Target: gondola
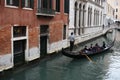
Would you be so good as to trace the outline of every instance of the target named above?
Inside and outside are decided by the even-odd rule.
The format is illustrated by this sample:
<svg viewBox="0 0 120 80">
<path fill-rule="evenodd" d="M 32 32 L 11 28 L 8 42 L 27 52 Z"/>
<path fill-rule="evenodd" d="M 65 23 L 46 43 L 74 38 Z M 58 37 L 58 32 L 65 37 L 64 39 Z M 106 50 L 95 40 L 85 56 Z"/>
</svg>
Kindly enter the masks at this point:
<svg viewBox="0 0 120 80">
<path fill-rule="evenodd" d="M 81 54 L 80 51 L 70 51 L 62 49 L 62 54 L 68 57 L 75 58 L 80 58 L 85 56 L 86 55 L 89 56 L 101 53 L 108 51 L 114 44 L 114 40 L 112 43 L 106 46 L 106 48 L 101 48 L 101 50 L 96 52 L 88 51 L 90 52 L 85 52 Z M 84 53 L 85 55 L 83 55 Z"/>
</svg>

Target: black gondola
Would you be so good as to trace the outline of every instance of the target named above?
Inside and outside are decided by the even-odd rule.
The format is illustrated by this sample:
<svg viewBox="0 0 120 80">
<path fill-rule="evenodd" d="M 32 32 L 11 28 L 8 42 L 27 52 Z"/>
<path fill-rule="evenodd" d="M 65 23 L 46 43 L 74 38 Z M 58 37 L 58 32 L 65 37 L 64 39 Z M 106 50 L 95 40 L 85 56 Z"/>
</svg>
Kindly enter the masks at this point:
<svg viewBox="0 0 120 80">
<path fill-rule="evenodd" d="M 75 58 L 80 58 L 85 56 L 86 55 L 89 55 L 87 56 L 92 55 L 93 55 L 97 54 L 102 53 L 109 50 L 114 44 L 114 40 L 112 43 L 106 46 L 106 48 L 102 48 L 100 51 L 94 52 L 91 51 L 82 53 L 81 55 L 80 52 L 81 51 L 69 51 L 62 49 L 62 54 L 68 57 Z M 82 54 L 86 54 L 84 55 Z"/>
</svg>

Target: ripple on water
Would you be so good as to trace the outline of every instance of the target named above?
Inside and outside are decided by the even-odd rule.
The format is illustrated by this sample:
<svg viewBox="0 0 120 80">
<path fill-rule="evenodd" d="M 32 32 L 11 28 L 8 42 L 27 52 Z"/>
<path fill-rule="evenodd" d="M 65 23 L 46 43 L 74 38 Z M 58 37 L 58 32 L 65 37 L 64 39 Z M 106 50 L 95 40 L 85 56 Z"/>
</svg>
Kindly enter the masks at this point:
<svg viewBox="0 0 120 80">
<path fill-rule="evenodd" d="M 118 52 L 114 52 L 114 53 L 111 57 L 111 59 L 110 57 L 111 63 L 109 65 L 108 70 L 106 74 L 104 79 L 107 80 L 120 80 L 120 74 L 119 76 L 120 70 L 120 59 L 119 61 L 120 57 L 120 53 Z"/>
</svg>

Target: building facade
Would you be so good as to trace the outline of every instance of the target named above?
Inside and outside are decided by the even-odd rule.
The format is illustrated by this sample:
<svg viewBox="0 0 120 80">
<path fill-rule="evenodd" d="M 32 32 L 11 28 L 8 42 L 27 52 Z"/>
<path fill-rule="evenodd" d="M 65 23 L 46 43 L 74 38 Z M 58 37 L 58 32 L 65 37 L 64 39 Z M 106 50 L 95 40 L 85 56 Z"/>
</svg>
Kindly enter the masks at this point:
<svg viewBox="0 0 120 80">
<path fill-rule="evenodd" d="M 76 34 L 78 38 L 78 42 L 82 41 L 83 40 L 82 36 L 83 37 L 87 35 L 87 37 L 90 37 L 89 34 L 96 34 L 96 32 L 98 32 L 102 30 L 103 20 L 103 1 L 101 0 L 70 0 L 70 11 L 69 16 L 70 14 L 69 18 L 70 22 L 69 20 L 69 32 L 74 32 L 75 34 L 75 36 Z"/>
<path fill-rule="evenodd" d="M 116 0 L 114 1 L 115 11 L 115 19 L 118 21 L 120 21 L 120 0 Z"/>
<path fill-rule="evenodd" d="M 120 19 L 119 14 L 119 0 L 104 0 L 104 25 L 106 25 L 107 26 L 109 22 L 111 24 L 115 22 L 115 21 Z"/>
<path fill-rule="evenodd" d="M 54 52 L 61 49 L 62 47 L 66 47 L 67 42 L 66 39 L 67 33 L 68 21 L 69 7 L 68 9 L 69 4 L 69 0 L 0 0 L 0 44 L 1 42 L 0 49 L 0 71 L 11 68 L 13 67 L 24 63 L 42 57 L 46 55 Z"/>
</svg>

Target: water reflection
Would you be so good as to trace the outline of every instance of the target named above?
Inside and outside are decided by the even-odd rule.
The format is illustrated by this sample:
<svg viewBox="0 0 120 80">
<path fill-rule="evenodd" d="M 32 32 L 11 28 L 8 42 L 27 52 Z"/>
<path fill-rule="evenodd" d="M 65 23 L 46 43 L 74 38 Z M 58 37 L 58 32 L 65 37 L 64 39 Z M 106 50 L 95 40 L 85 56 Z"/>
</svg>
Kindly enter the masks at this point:
<svg viewBox="0 0 120 80">
<path fill-rule="evenodd" d="M 120 72 L 120 42 L 120 37 L 119 39 L 120 32 L 116 32 L 116 39 L 114 47 L 112 47 L 112 49 L 107 52 L 99 54 L 94 56 L 90 56 L 90 57 L 95 63 L 90 62 L 87 58 L 75 59 L 70 58 L 65 56 L 61 54 L 59 54 L 56 56 L 45 59 L 44 59 L 29 66 L 25 67 L 23 67 L 15 71 L 14 71 L 10 74 L 4 77 L 1 77 L 0 80 L 119 80 L 120 78 L 119 74 Z M 104 41 L 107 43 L 109 43 L 113 40 L 111 40 L 112 34 L 110 33 L 105 36 L 107 37 L 102 37 L 94 39 L 94 41 L 92 40 L 79 45 L 80 46 L 79 48 L 77 47 L 73 48 L 76 50 L 79 50 L 85 46 L 85 45 L 89 46 L 91 43 L 94 44 L 97 42 L 98 43 L 101 45 L 103 40 Z"/>
</svg>

